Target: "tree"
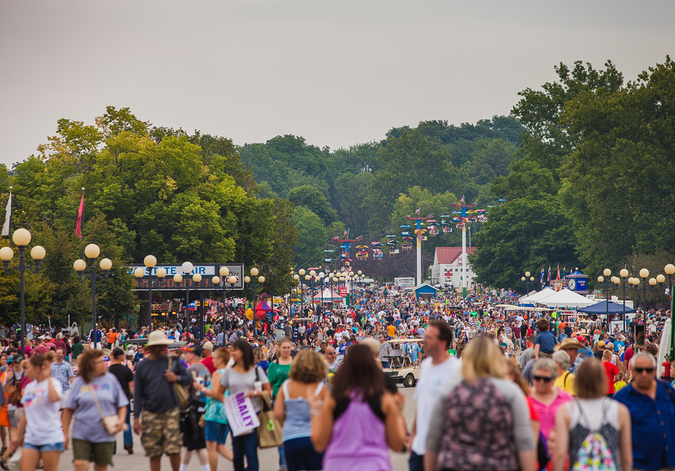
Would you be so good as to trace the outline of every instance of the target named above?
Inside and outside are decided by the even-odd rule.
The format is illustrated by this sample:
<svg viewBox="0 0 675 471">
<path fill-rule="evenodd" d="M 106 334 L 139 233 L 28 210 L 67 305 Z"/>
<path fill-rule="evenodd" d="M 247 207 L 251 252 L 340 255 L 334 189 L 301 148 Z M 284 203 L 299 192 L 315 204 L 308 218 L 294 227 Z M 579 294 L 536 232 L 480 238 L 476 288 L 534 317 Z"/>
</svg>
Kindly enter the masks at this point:
<svg viewBox="0 0 675 471">
<path fill-rule="evenodd" d="M 337 220 L 337 212 L 331 206 L 327 199 L 316 187 L 309 185 L 303 185 L 291 189 L 288 194 L 288 200 L 298 206 L 305 206 L 321 218 L 325 227 Z"/>
<path fill-rule="evenodd" d="M 675 63 L 667 56 L 665 63 L 659 64 L 640 74 L 636 81 L 628 83 L 624 90 L 614 93 L 585 91 L 577 95 L 565 108 L 561 121 L 577 144 L 564 167 L 561 194 L 579 240 L 579 251 L 582 259 L 592 271 L 598 272 L 607 267 L 620 267 L 632 255 L 650 255 L 659 252 L 672 254 L 675 242 L 675 188 L 672 183 L 675 178 L 675 130 L 670 103 L 675 100 Z"/>
<path fill-rule="evenodd" d="M 322 261 L 323 257 L 322 251 L 326 244 L 327 240 L 327 232 L 320 218 L 309 209 L 303 206 L 297 206 L 294 211 L 294 218 L 295 224 L 298 234 L 297 243 L 294 248 L 296 255 L 296 261 L 299 266 L 318 264 Z"/>
<path fill-rule="evenodd" d="M 554 177 L 558 178 L 557 171 L 561 166 L 566 155 L 570 153 L 576 144 L 576 138 L 570 135 L 560 121 L 565 105 L 582 92 L 603 92 L 612 94 L 620 90 L 623 83 L 623 77 L 610 60 L 605 63 L 606 70 L 595 70 L 589 62 L 585 65 L 580 61 L 576 61 L 572 69 L 561 62 L 555 69 L 560 81 L 542 85 L 543 91 L 535 91 L 529 88 L 517 93 L 523 97 L 514 107 L 512 113 L 526 129 L 519 151 L 520 156 L 537 161 L 541 167 L 547 168 L 554 173 Z"/>
<path fill-rule="evenodd" d="M 467 165 L 469 174 L 478 185 L 488 184 L 497 177 L 508 175 L 509 171 L 509 165 L 516 149 L 513 145 L 502 139 L 494 139 L 490 141 L 482 140 L 479 144 L 479 149 L 472 154 L 472 159 Z"/>
<path fill-rule="evenodd" d="M 398 138 L 390 137 L 387 141 L 387 146 L 379 152 L 378 160 L 382 169 L 374 174 L 368 185 L 368 194 L 363 202 L 369 216 L 369 225 L 374 233 L 381 232 L 388 224 L 394 203 L 400 194 L 405 193 L 407 189 L 416 186 L 425 187 L 434 192 L 459 191 L 470 188 L 461 178 L 461 172 L 450 164 L 451 156 L 446 150 L 433 150 L 430 142 L 418 130 L 410 131 L 403 130 Z"/>
<path fill-rule="evenodd" d="M 544 196 L 539 200 L 517 199 L 489 209 L 488 220 L 474 239 L 477 251 L 469 258 L 478 282 L 496 288 L 514 288 L 520 286 L 520 278 L 527 271 L 534 273 L 548 265 L 573 266 L 579 265 L 575 250 L 577 240 L 570 228 L 572 223 L 566 216 L 558 200 L 551 196 Z"/>
</svg>

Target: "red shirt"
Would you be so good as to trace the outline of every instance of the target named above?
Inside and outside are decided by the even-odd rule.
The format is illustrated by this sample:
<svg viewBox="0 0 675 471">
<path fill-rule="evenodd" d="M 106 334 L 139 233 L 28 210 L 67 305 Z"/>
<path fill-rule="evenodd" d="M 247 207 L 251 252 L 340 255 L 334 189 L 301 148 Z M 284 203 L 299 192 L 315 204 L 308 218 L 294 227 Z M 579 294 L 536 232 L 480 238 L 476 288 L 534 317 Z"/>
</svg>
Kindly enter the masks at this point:
<svg viewBox="0 0 675 471">
<path fill-rule="evenodd" d="M 619 370 L 616 365 L 608 361 L 603 361 L 602 364 L 605 368 L 607 378 L 608 388 L 608 394 L 614 394 L 615 390 L 614 385 L 614 377 L 619 374 Z"/>
<path fill-rule="evenodd" d="M 634 350 L 632 346 L 627 349 L 626 350 L 624 354 L 624 361 L 628 364 L 634 355 Z"/>
<path fill-rule="evenodd" d="M 216 369 L 213 362 L 213 356 L 208 356 L 210 357 L 202 358 L 201 362 L 210 372 L 212 376 L 215 373 Z"/>
</svg>

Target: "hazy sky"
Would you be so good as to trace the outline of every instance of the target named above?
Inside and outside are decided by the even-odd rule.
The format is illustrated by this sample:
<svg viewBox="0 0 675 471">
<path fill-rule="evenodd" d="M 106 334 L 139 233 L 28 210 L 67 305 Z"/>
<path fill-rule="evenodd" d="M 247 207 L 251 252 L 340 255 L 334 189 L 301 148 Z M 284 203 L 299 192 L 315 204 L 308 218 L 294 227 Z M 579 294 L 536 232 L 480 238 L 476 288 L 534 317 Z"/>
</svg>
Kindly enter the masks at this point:
<svg viewBox="0 0 675 471">
<path fill-rule="evenodd" d="M 675 50 L 675 1 L 577 0 L 491 0 L 487 1 L 409 0 L 0 0 L 0 162 L 11 164 L 24 159 L 54 134 L 59 117 L 92 123 L 109 105 L 128 108 L 141 119 L 159 125 L 229 137 L 237 144 L 263 142 L 279 134 L 303 135 L 309 143 L 334 149 L 382 138 L 392 126 L 415 125 L 421 120 L 444 119 L 455 125 L 509 112 L 518 99 L 517 92 L 555 79 L 553 65 L 582 60 L 599 68 L 610 58 L 628 81 Z"/>
</svg>

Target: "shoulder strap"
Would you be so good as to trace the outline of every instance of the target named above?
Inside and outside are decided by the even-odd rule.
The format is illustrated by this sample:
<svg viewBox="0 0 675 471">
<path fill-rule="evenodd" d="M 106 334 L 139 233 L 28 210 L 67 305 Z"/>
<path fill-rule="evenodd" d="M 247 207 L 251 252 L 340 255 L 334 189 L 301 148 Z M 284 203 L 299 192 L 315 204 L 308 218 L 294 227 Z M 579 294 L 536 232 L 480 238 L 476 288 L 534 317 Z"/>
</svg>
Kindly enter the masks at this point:
<svg viewBox="0 0 675 471">
<path fill-rule="evenodd" d="M 284 396 L 287 400 L 289 397 L 288 384 L 289 380 L 285 380 L 282 386 L 283 394 L 284 392 Z"/>
<path fill-rule="evenodd" d="M 568 372 L 567 371 L 564 377 L 563 384 L 563 388 L 566 388 L 566 382 L 568 377 L 570 373 Z"/>
<path fill-rule="evenodd" d="M 319 396 L 318 395 L 323 387 L 323 382 L 320 382 L 317 387 L 315 391 L 315 395 Z"/>
<path fill-rule="evenodd" d="M 93 381 L 89 384 L 89 388 L 93 397 L 101 419 L 104 419 L 105 417 L 104 415 L 101 407 L 94 389 Z"/>
</svg>

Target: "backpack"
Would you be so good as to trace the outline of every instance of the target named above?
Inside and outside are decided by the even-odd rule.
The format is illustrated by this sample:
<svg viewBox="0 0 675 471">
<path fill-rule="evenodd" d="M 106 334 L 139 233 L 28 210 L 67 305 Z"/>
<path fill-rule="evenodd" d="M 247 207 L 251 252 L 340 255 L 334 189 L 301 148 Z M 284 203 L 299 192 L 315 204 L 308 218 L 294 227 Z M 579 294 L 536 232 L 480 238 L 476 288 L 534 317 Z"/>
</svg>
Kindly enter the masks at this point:
<svg viewBox="0 0 675 471">
<path fill-rule="evenodd" d="M 582 445 L 577 454 L 577 458 L 572 468 L 573 471 L 589 471 L 587 470 L 598 471 L 602 470 L 611 471 L 616 471 L 617 467 L 610 449 L 604 437 L 597 431 L 591 431 L 586 437 Z"/>
<path fill-rule="evenodd" d="M 603 406 L 603 415 L 601 427 L 595 430 L 589 430 L 580 447 L 577 452 L 573 465 L 570 469 L 573 471 L 615 471 L 618 469 L 610 448 L 605 437 L 601 432 L 602 427 L 605 423 L 606 408 Z M 579 405 L 580 415 L 583 416 L 583 411 Z"/>
<path fill-rule="evenodd" d="M 19 382 L 16 380 L 16 376 L 13 376 L 7 389 L 8 397 L 8 403 L 16 406 L 19 405 L 22 397 L 22 393 Z"/>
</svg>

